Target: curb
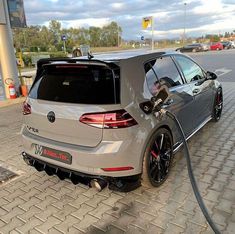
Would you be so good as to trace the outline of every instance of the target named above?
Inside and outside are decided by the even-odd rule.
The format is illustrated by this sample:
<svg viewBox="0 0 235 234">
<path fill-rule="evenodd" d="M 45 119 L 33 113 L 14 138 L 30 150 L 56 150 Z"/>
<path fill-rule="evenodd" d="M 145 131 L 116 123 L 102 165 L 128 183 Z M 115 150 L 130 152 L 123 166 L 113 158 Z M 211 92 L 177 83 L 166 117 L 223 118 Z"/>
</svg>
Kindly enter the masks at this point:
<svg viewBox="0 0 235 234">
<path fill-rule="evenodd" d="M 9 99 L 1 101 L 0 102 L 0 108 L 10 106 L 15 104 L 19 104 L 24 102 L 26 98 L 27 97 L 19 97 L 15 99 Z"/>
</svg>

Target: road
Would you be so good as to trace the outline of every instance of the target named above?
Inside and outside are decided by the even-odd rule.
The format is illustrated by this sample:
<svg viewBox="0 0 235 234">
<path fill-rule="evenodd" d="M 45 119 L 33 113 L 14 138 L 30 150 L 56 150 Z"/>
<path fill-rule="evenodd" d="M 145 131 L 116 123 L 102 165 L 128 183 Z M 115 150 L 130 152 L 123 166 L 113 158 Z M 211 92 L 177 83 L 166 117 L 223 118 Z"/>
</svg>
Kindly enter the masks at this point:
<svg viewBox="0 0 235 234">
<path fill-rule="evenodd" d="M 21 105 L 14 105 L 8 107 L 0 108 L 0 166 L 18 174 L 15 178 L 0 184 L 0 233 L 6 234 L 43 233 L 77 233 L 87 233 L 91 234 L 102 233 L 127 233 L 131 234 L 146 233 L 158 233 L 171 234 L 184 233 L 209 234 L 213 233 L 202 214 L 193 194 L 187 171 L 186 162 L 181 151 L 175 155 L 175 162 L 168 179 L 160 188 L 151 188 L 141 187 L 129 193 L 119 193 L 106 189 L 99 193 L 95 190 L 81 184 L 75 186 L 68 180 L 61 181 L 55 176 L 50 177 L 43 172 L 38 172 L 24 163 L 20 155 L 23 149 L 20 134 L 20 130 L 22 122 Z M 230 234 L 234 233 L 235 227 L 235 110 L 234 102 L 235 98 L 235 86 L 233 62 L 235 55 L 235 51 L 225 51 L 191 54 L 192 57 L 209 70 L 223 69 L 218 80 L 222 81 L 224 92 L 224 108 L 221 120 L 217 123 L 210 122 L 199 131 L 189 142 L 193 169 L 202 195 L 209 212 L 222 233 Z M 226 69 L 231 71 L 225 73 Z"/>
<path fill-rule="evenodd" d="M 189 57 L 190 56 L 207 70 L 210 71 L 214 71 L 218 74 L 219 78 L 218 79 L 219 81 L 228 82 L 235 82 L 235 49 L 231 50 L 213 51 L 194 53 L 188 53 Z"/>
</svg>

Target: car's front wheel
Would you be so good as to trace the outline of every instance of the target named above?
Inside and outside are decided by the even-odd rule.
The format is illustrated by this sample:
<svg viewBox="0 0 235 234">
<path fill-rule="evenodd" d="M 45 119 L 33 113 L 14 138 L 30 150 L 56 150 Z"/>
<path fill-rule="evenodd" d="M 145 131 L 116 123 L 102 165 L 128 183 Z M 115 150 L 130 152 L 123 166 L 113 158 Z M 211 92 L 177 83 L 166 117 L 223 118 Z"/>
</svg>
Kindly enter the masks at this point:
<svg viewBox="0 0 235 234">
<path fill-rule="evenodd" d="M 215 97 L 213 110 L 212 117 L 215 122 L 219 121 L 219 120 L 221 117 L 223 106 L 223 94 L 222 89 L 221 87 L 217 89 Z"/>
<path fill-rule="evenodd" d="M 143 165 L 142 182 L 143 185 L 149 187 L 153 186 L 156 187 L 160 186 L 167 178 L 171 167 L 173 151 L 173 142 L 171 134 L 168 130 L 164 128 L 160 128 L 154 133 L 149 142 L 146 148 L 144 155 Z"/>
</svg>

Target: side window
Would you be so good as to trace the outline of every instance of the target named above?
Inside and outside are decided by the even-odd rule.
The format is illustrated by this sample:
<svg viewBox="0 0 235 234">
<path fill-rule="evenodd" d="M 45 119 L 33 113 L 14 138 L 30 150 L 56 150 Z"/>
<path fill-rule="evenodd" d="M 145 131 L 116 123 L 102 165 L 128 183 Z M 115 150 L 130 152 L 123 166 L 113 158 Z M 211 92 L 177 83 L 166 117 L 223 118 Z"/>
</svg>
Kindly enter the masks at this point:
<svg viewBox="0 0 235 234">
<path fill-rule="evenodd" d="M 181 56 L 175 56 L 175 58 L 178 63 L 182 69 L 184 75 L 187 82 L 187 83 L 191 83 L 190 82 L 203 79 L 205 76 L 204 77 L 204 72 L 202 70 L 198 65 L 188 58 Z"/>
<path fill-rule="evenodd" d="M 161 57 L 151 61 L 145 64 L 146 79 L 148 87 L 152 95 L 156 94 L 157 90 L 159 86 L 159 80 L 170 88 L 178 85 L 183 84 L 183 82 L 179 73 L 172 59 L 168 56 L 169 57 Z"/>
</svg>

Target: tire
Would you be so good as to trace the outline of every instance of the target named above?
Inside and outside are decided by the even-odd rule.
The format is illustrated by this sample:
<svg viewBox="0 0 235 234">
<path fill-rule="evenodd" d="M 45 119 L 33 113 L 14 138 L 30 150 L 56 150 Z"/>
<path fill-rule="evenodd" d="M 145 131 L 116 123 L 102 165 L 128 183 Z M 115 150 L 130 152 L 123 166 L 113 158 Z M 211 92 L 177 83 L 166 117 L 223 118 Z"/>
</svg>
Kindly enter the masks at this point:
<svg viewBox="0 0 235 234">
<path fill-rule="evenodd" d="M 223 94 L 221 86 L 220 88 L 218 88 L 216 93 L 213 107 L 212 118 L 214 122 L 218 122 L 220 120 L 222 112 L 223 106 Z"/>
<path fill-rule="evenodd" d="M 215 49 L 218 51 L 221 49 L 217 48 Z"/>
<path fill-rule="evenodd" d="M 166 129 L 164 128 L 160 128 L 154 133 L 149 141 L 145 150 L 143 162 L 142 181 L 142 185 L 146 186 L 147 187 L 158 187 L 164 183 L 167 178 L 169 174 L 172 163 L 173 151 L 173 142 L 171 133 Z"/>
<path fill-rule="evenodd" d="M 192 51 L 193 53 L 197 52 L 196 49 L 193 49 Z"/>
</svg>

